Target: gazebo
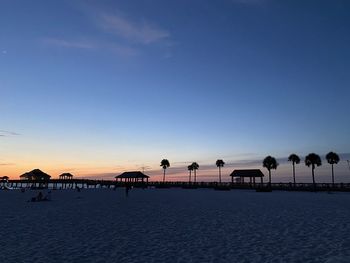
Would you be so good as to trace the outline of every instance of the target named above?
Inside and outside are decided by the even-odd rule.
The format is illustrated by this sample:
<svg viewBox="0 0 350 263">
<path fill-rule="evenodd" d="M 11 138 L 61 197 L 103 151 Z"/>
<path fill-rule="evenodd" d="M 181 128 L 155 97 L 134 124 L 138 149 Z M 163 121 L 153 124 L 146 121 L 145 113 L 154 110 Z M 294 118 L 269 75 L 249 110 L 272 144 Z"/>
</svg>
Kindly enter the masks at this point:
<svg viewBox="0 0 350 263">
<path fill-rule="evenodd" d="M 8 183 L 9 177 L 7 176 L 2 176 L 4 177 L 0 177 L 0 186 L 2 187 L 6 187 L 4 186 Z"/>
<path fill-rule="evenodd" d="M 144 183 L 146 179 L 146 183 L 148 183 L 149 176 L 146 175 L 139 171 L 132 171 L 130 172 L 125 172 L 115 177 L 115 178 L 117 182 L 134 183 L 140 183 L 138 182 Z"/>
<path fill-rule="evenodd" d="M 4 177 L 0 177 L 0 182 L 4 182 L 2 183 L 8 182 L 9 178 L 8 176 L 2 176 Z"/>
<path fill-rule="evenodd" d="M 235 170 L 230 174 L 232 181 L 232 183 L 234 183 L 234 179 L 237 179 L 241 182 L 239 183 L 244 183 L 244 178 L 249 178 L 250 181 L 249 182 L 255 186 L 256 180 L 256 178 L 260 178 L 261 182 L 261 184 L 263 183 L 263 179 L 264 175 L 261 171 L 260 169 L 238 169 L 240 170 Z"/>
<path fill-rule="evenodd" d="M 31 171 L 23 174 L 20 177 L 20 179 L 28 180 L 33 181 L 31 180 L 38 181 L 48 181 L 51 177 L 51 176 L 45 173 L 39 169 L 35 169 Z"/>
<path fill-rule="evenodd" d="M 36 182 L 39 182 L 39 188 L 44 187 L 44 186 L 48 187 L 48 181 L 50 180 L 51 176 L 45 173 L 39 169 L 35 169 L 31 171 L 23 174 L 20 177 L 21 180 L 27 180 L 28 182 L 27 184 L 28 186 L 30 181 L 32 184 L 31 188 L 32 187 L 36 187 Z"/>
<path fill-rule="evenodd" d="M 69 180 L 73 179 L 73 175 L 70 173 L 64 173 L 60 175 L 59 174 L 59 179 L 68 180 Z"/>
</svg>

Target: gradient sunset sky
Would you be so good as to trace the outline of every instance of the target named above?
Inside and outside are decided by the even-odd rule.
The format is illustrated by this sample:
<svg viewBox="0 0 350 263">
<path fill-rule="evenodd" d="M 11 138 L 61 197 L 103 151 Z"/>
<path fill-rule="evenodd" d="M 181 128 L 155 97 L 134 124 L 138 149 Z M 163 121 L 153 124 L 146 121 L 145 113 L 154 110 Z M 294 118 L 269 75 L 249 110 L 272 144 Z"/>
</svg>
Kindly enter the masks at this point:
<svg viewBox="0 0 350 263">
<path fill-rule="evenodd" d="M 0 174 L 15 178 L 28 170 L 39 168 L 56 177 L 63 172 L 70 172 L 79 177 L 99 177 L 108 179 L 123 171 L 144 169 L 156 181 L 162 173 L 159 163 L 164 157 L 170 160 L 169 179 L 185 180 L 187 176 L 186 166 L 194 160 L 200 164 L 199 180 L 216 180 L 215 159 L 222 158 L 227 164 L 223 171 L 226 177 L 235 168 L 261 168 L 261 161 L 267 155 L 274 155 L 281 163 L 272 181 L 290 181 L 291 167 L 285 160 L 293 151 L 302 157 L 313 151 L 323 156 L 330 151 L 339 152 L 342 160 L 335 170 L 337 181 L 350 182 L 350 173 L 346 161 L 350 156 L 350 1 L 342 0 L 217 0 L 82 1 L 60 0 L 55 1 L 37 0 L 30 1 L 2 0 L 0 10 Z M 323 158 L 323 166 L 316 171 L 317 181 L 330 181 L 330 167 Z M 301 164 L 297 171 L 304 182 L 311 181 L 310 169 Z"/>
</svg>

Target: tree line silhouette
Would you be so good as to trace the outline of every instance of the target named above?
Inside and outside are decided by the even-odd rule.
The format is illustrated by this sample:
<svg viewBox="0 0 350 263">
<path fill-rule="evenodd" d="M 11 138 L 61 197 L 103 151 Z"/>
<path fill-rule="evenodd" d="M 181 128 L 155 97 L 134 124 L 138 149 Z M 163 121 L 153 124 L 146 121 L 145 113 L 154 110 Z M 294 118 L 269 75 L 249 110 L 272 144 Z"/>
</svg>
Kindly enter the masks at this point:
<svg viewBox="0 0 350 263">
<path fill-rule="evenodd" d="M 315 177 L 315 168 L 322 165 L 322 161 L 320 156 L 314 153 L 309 153 L 305 158 L 304 162 L 306 166 L 311 167 L 312 175 L 312 180 L 314 187 L 316 186 Z M 267 169 L 269 174 L 269 181 L 268 183 L 271 188 L 271 170 L 276 170 L 279 165 L 275 157 L 269 156 L 264 158 L 262 163 L 263 167 Z M 334 187 L 334 164 L 337 164 L 340 160 L 339 155 L 334 152 L 330 152 L 326 154 L 326 159 L 329 164 L 331 164 L 332 180 L 332 184 Z M 301 159 L 297 154 L 293 153 L 288 157 L 288 161 L 292 162 L 293 172 L 293 181 L 294 185 L 296 184 L 295 165 L 300 163 Z M 198 162 L 194 162 L 187 166 L 189 173 L 189 183 L 193 182 L 192 181 L 192 171 L 194 174 L 194 182 L 195 184 L 197 179 L 196 176 L 196 172 L 199 168 Z M 221 176 L 221 168 L 224 167 L 225 163 L 221 158 L 216 161 L 216 165 L 218 168 L 218 173 L 219 183 L 222 183 Z M 163 183 L 165 182 L 166 168 L 170 167 L 170 163 L 167 159 L 163 159 L 160 165 L 163 169 Z"/>
</svg>

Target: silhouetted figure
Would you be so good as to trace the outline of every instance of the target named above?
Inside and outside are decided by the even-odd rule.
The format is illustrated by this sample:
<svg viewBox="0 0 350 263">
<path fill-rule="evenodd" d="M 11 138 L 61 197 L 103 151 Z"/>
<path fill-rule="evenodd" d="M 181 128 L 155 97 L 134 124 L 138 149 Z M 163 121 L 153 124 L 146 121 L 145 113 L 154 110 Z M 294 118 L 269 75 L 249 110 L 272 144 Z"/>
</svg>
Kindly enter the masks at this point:
<svg viewBox="0 0 350 263">
<path fill-rule="evenodd" d="M 126 185 L 126 189 L 125 187 L 126 191 L 126 197 L 128 197 L 129 192 L 131 188 L 131 186 L 130 185 Z"/>
<path fill-rule="evenodd" d="M 43 195 L 41 191 L 40 191 L 37 197 L 37 201 L 42 201 L 43 199 Z"/>
<path fill-rule="evenodd" d="M 76 186 L 76 188 L 77 192 L 81 192 L 81 190 L 79 186 Z"/>
<path fill-rule="evenodd" d="M 44 198 L 43 201 L 51 201 L 51 190 L 49 190 L 47 194 Z"/>
<path fill-rule="evenodd" d="M 44 198 L 42 191 L 41 193 L 40 191 L 36 197 L 33 197 L 29 200 L 32 202 L 50 201 L 51 201 L 51 189 L 45 196 Z"/>
</svg>

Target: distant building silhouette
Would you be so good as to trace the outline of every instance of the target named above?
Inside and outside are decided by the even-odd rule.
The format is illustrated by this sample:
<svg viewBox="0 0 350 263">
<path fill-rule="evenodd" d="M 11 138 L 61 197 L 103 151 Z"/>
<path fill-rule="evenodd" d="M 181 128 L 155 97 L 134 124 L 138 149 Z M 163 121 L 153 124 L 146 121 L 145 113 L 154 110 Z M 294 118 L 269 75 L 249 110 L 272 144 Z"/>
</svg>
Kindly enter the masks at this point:
<svg viewBox="0 0 350 263">
<path fill-rule="evenodd" d="M 262 184 L 264 175 L 261 171 L 260 169 L 242 169 L 240 170 L 235 170 L 230 174 L 232 182 L 233 184 L 235 179 L 240 183 L 244 183 L 244 178 L 249 178 L 250 182 L 249 180 L 250 184 L 251 184 L 255 185 L 256 181 L 256 178 L 260 178 Z"/>
<path fill-rule="evenodd" d="M 39 188 L 48 187 L 48 183 L 51 177 L 51 176 L 47 174 L 39 169 L 35 169 L 31 171 L 23 174 L 20 177 L 21 180 L 27 180 L 31 182 L 32 184 L 31 188 L 32 187 L 36 187 L 37 182 L 38 182 L 38 186 Z"/>
<path fill-rule="evenodd" d="M 115 178 L 118 183 L 118 181 L 122 182 L 131 183 L 143 182 L 142 183 L 146 181 L 148 183 L 149 176 L 148 176 L 143 173 L 139 171 L 133 171 L 129 172 L 125 172 L 115 177 Z"/>
<path fill-rule="evenodd" d="M 45 181 L 50 179 L 52 177 L 39 169 L 35 169 L 31 171 L 23 174 L 20 177 L 20 179 L 29 180 L 39 181 L 41 180 Z"/>
<path fill-rule="evenodd" d="M 0 177 L 0 182 L 6 182 L 10 179 L 9 178 L 8 176 L 2 176 L 4 177 Z"/>
<path fill-rule="evenodd" d="M 60 175 L 59 174 L 59 179 L 73 179 L 73 175 L 69 173 L 64 173 Z"/>
</svg>

